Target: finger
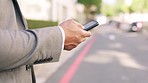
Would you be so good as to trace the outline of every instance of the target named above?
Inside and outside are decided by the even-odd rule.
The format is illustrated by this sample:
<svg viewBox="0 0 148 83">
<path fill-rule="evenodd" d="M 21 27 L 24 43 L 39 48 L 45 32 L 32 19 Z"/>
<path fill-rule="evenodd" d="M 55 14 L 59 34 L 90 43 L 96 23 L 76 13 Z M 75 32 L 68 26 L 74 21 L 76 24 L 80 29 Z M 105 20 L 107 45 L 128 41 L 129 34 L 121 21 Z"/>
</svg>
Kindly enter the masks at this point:
<svg viewBox="0 0 148 83">
<path fill-rule="evenodd" d="M 81 29 L 84 29 L 84 26 L 83 26 L 79 23 L 78 22 L 76 26 Z"/>
<path fill-rule="evenodd" d="M 84 38 L 80 41 L 83 42 L 87 39 L 85 38 Z"/>
<path fill-rule="evenodd" d="M 82 26 L 83 29 L 86 29 L 84 28 L 86 27 Z"/>
<path fill-rule="evenodd" d="M 68 50 L 69 51 L 77 47 L 77 45 L 72 44 L 70 45 L 64 46 L 64 50 Z"/>
<path fill-rule="evenodd" d="M 84 37 L 90 37 L 91 35 L 91 33 L 92 32 L 88 31 L 83 30 L 83 33 Z"/>
<path fill-rule="evenodd" d="M 75 26 L 79 28 L 84 29 L 82 25 L 74 20 L 70 20 L 75 24 Z"/>
</svg>

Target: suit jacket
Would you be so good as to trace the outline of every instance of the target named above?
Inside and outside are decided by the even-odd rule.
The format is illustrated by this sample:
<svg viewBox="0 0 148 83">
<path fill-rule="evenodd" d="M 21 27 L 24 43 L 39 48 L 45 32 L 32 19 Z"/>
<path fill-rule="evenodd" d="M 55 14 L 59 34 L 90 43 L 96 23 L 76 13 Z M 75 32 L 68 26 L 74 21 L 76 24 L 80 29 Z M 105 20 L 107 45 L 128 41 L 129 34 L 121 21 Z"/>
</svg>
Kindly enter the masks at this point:
<svg viewBox="0 0 148 83">
<path fill-rule="evenodd" d="M 62 50 L 63 43 L 63 39 L 61 29 L 60 31 L 59 27 L 48 27 L 39 29 L 29 30 L 25 21 L 22 15 L 16 0 L 0 0 L 0 83 L 32 83 L 32 76 L 30 66 L 31 65 L 43 63 L 50 62 L 58 61 Z"/>
</svg>

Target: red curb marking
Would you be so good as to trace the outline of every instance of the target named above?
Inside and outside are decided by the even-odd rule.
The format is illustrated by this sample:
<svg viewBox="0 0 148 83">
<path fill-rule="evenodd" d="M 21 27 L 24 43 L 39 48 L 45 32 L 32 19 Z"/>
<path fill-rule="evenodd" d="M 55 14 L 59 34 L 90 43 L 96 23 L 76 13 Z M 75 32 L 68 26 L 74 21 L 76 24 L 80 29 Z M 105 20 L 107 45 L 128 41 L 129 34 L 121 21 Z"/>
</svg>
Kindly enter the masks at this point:
<svg viewBox="0 0 148 83">
<path fill-rule="evenodd" d="M 68 70 L 64 75 L 59 82 L 60 83 L 70 83 L 70 81 L 74 75 L 78 68 L 84 57 L 87 53 L 92 45 L 95 41 L 95 38 L 92 38 L 91 41 L 88 42 L 88 43 L 80 54 L 77 58 L 76 60 L 75 58 L 75 60 Z"/>
</svg>

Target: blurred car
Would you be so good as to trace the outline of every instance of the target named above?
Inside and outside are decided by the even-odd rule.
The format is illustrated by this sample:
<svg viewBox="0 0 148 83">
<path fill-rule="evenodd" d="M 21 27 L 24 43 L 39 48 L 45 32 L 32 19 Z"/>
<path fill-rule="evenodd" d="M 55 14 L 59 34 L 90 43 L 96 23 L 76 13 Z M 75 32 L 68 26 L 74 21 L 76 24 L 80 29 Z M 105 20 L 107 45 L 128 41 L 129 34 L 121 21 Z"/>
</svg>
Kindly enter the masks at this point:
<svg viewBox="0 0 148 83">
<path fill-rule="evenodd" d="M 113 25 L 117 27 L 118 28 L 120 28 L 120 24 L 122 23 L 119 22 L 114 20 L 110 20 L 108 23 L 111 25 Z"/>
<path fill-rule="evenodd" d="M 135 22 L 131 23 L 129 31 L 132 32 L 141 32 L 143 27 L 143 23 L 141 22 Z"/>
</svg>

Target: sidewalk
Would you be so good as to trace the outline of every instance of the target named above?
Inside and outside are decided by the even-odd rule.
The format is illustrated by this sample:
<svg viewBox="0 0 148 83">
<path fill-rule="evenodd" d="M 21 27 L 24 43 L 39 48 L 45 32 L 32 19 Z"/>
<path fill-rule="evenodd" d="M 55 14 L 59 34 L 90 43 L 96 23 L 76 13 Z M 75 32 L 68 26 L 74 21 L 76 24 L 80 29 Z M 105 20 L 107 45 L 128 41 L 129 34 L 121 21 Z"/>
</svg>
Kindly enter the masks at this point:
<svg viewBox="0 0 148 83">
<path fill-rule="evenodd" d="M 60 56 L 60 61 L 58 62 L 48 63 L 37 65 L 36 65 L 34 69 L 35 69 L 35 71 L 37 83 L 45 83 L 46 79 L 48 79 L 48 77 L 50 77 L 55 71 L 56 73 L 56 71 L 66 60 L 72 56 L 73 55 L 69 55 L 71 54 L 67 51 L 63 51 L 61 57 Z"/>
<path fill-rule="evenodd" d="M 56 72 L 56 71 L 65 61 L 66 63 L 66 59 L 67 60 L 71 57 L 72 57 L 74 53 L 82 47 L 82 46 L 88 41 L 84 42 L 81 44 L 76 48 L 71 51 L 62 51 L 62 52 L 59 62 L 49 63 L 41 64 L 34 66 L 36 76 L 36 80 L 37 82 L 35 83 L 45 83 L 48 78 L 55 72 Z"/>
</svg>

